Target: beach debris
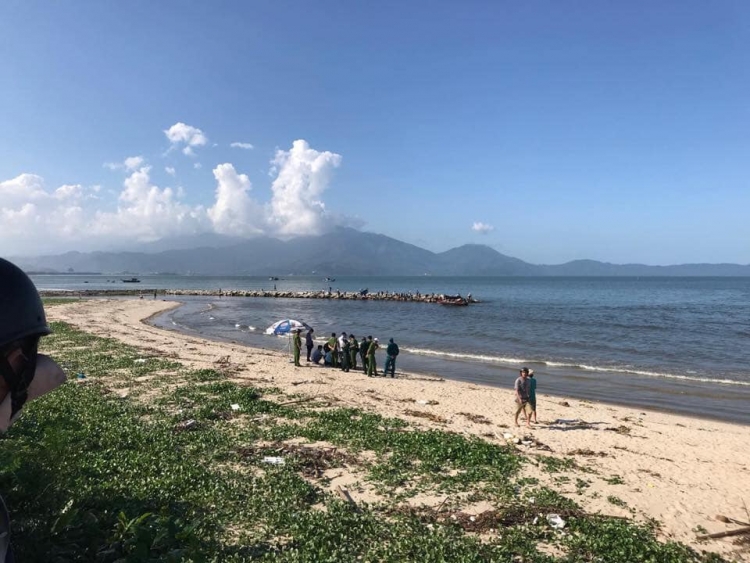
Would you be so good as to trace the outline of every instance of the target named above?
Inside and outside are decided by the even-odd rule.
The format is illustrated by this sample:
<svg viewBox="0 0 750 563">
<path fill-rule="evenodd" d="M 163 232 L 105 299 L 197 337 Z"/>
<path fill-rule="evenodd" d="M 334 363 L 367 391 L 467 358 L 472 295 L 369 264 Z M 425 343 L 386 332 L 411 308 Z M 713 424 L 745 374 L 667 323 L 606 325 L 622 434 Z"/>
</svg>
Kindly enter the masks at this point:
<svg viewBox="0 0 750 563">
<path fill-rule="evenodd" d="M 136 358 L 133 363 L 136 364 L 144 364 L 148 361 L 147 360 L 146 358 Z"/>
<path fill-rule="evenodd" d="M 557 419 L 551 423 L 548 427 L 555 429 L 565 429 L 563 430 L 572 429 L 590 429 L 594 428 L 594 425 L 582 419 Z"/>
<path fill-rule="evenodd" d="M 559 404 L 562 406 L 566 407 L 570 407 L 571 405 L 566 401 L 561 401 Z"/>
<path fill-rule="evenodd" d="M 416 403 L 422 405 L 435 405 L 439 404 L 438 401 L 432 400 L 415 400 Z"/>
<path fill-rule="evenodd" d="M 228 366 L 230 363 L 230 357 L 229 355 L 225 355 L 218 358 L 214 363 L 218 365 L 224 366 Z"/>
<path fill-rule="evenodd" d="M 617 427 L 608 427 L 604 429 L 607 431 L 612 431 L 622 435 L 630 435 L 631 431 L 630 427 L 623 425 L 621 425 Z"/>
<path fill-rule="evenodd" d="M 86 379 L 86 375 L 82 373 L 79 373 L 75 375 L 77 380 L 82 380 Z"/>
<path fill-rule="evenodd" d="M 555 529 L 564 529 L 566 522 L 557 514 L 548 514 L 546 518 L 550 526 Z"/>
<path fill-rule="evenodd" d="M 731 537 L 736 536 L 750 534 L 750 526 L 746 526 L 738 529 L 715 533 L 710 534 L 706 534 L 697 536 L 697 540 L 716 539 L 727 537 Z"/>
<path fill-rule="evenodd" d="M 718 515 L 714 518 L 717 520 L 724 523 L 732 523 L 743 526 L 750 526 L 750 523 L 742 521 L 727 517 L 723 515 Z"/>
<path fill-rule="evenodd" d="M 360 462 L 357 457 L 340 450 L 335 447 L 325 447 L 275 442 L 265 446 L 249 446 L 237 448 L 235 451 L 244 459 L 256 460 L 260 457 L 263 463 L 274 463 L 264 460 L 269 459 L 279 459 L 288 460 L 306 478 L 323 478 L 325 470 L 350 465 L 355 465 Z"/>
<path fill-rule="evenodd" d="M 311 396 L 313 397 L 307 397 L 290 401 L 279 403 L 279 406 L 283 406 L 288 405 L 311 401 L 317 398 L 316 396 Z"/>
<path fill-rule="evenodd" d="M 355 510 L 358 509 L 357 504 L 351 496 L 348 490 L 344 488 L 340 485 L 338 485 L 336 491 L 339 496 L 345 501 L 351 505 Z"/>
<path fill-rule="evenodd" d="M 578 449 L 572 450 L 566 454 L 570 456 L 577 455 L 589 457 L 606 457 L 610 455 L 605 452 L 601 451 L 594 451 L 590 449 L 582 449 Z"/>
<path fill-rule="evenodd" d="M 175 432 L 193 430 L 197 429 L 199 423 L 194 419 L 189 419 L 179 423 L 175 425 L 174 430 Z"/>
<path fill-rule="evenodd" d="M 457 413 L 463 416 L 472 422 L 479 424 L 491 424 L 491 421 L 489 419 L 482 415 L 463 412 Z"/>
<path fill-rule="evenodd" d="M 509 440 L 515 437 L 514 436 L 512 433 L 506 433 L 508 432 L 504 433 L 503 432 L 503 437 L 505 440 Z"/>
<path fill-rule="evenodd" d="M 285 458 L 278 456 L 266 456 L 262 458 L 261 462 L 272 465 L 283 466 L 285 465 Z"/>
<path fill-rule="evenodd" d="M 410 410 L 405 410 L 404 414 L 415 417 L 424 418 L 428 419 L 434 422 L 444 424 L 448 422 L 448 420 L 438 415 L 432 413 Z"/>
<path fill-rule="evenodd" d="M 230 407 L 232 410 L 233 411 L 239 411 L 241 408 L 239 404 L 231 404 Z"/>
</svg>

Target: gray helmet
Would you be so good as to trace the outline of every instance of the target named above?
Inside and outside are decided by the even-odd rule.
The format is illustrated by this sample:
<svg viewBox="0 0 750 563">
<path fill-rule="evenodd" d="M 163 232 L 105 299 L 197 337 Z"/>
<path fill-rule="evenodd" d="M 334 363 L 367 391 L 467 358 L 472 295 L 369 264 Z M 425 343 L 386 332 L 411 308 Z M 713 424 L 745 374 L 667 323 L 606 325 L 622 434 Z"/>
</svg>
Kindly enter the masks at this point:
<svg viewBox="0 0 750 563">
<path fill-rule="evenodd" d="M 30 336 L 42 336 L 50 334 L 50 329 L 47 323 L 42 301 L 31 279 L 19 268 L 6 260 L 0 258 L 0 347 Z"/>
</svg>

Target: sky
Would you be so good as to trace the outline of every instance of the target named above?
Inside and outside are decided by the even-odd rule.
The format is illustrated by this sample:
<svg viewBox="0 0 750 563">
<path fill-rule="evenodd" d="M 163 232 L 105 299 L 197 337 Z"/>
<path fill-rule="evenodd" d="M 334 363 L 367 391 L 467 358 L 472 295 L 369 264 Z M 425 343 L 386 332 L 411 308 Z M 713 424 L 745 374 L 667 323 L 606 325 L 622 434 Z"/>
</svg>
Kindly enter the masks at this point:
<svg viewBox="0 0 750 563">
<path fill-rule="evenodd" d="M 172 1 L 72 2 L 6 0 L 0 4 L 0 255 L 122 248 L 144 242 L 204 232 L 246 237 L 269 235 L 283 238 L 322 233 L 340 225 L 383 234 L 438 252 L 467 243 L 486 244 L 503 253 L 535 263 L 557 263 L 584 258 L 620 263 L 750 262 L 750 3 L 744 1 L 580 2 L 441 1 L 319 2 Z"/>
</svg>

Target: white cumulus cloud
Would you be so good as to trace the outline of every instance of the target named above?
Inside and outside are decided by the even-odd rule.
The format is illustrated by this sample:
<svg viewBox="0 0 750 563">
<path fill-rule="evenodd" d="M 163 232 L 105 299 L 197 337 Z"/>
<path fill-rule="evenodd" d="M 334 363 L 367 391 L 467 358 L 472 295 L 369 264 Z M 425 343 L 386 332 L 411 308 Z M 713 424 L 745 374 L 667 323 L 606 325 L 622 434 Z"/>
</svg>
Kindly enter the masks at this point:
<svg viewBox="0 0 750 563">
<path fill-rule="evenodd" d="M 97 212 L 91 222 L 90 231 L 95 234 L 127 238 L 144 241 L 156 240 L 163 237 L 197 232 L 205 223 L 205 210 L 200 206 L 192 207 L 181 202 L 178 194 L 171 188 L 160 188 L 150 181 L 150 167 L 143 167 L 130 175 L 124 182 L 124 190 L 119 194 L 117 210 L 112 212 Z"/>
<path fill-rule="evenodd" d="M 137 169 L 141 167 L 145 162 L 144 156 L 133 156 L 125 158 L 123 162 L 116 163 L 112 162 L 105 163 L 103 166 L 111 170 L 125 170 L 129 172 Z"/>
<path fill-rule="evenodd" d="M 270 222 L 278 234 L 287 236 L 319 234 L 331 226 L 326 220 L 325 206 L 321 198 L 329 183 L 333 169 L 339 166 L 342 159 L 341 155 L 327 151 L 321 152 L 311 148 L 305 140 L 296 140 L 289 151 L 277 150 L 272 162 L 272 172 L 277 175 L 272 184 L 272 198 L 270 206 Z"/>
<path fill-rule="evenodd" d="M 495 227 L 489 224 L 481 222 L 474 222 L 471 228 L 472 230 L 481 234 L 487 234 L 490 232 L 494 231 Z"/>
<path fill-rule="evenodd" d="M 183 146 L 182 151 L 185 155 L 194 156 L 194 147 L 205 146 L 208 140 L 205 134 L 199 128 L 180 122 L 163 131 L 171 144 L 171 148 L 177 148 Z"/>
<path fill-rule="evenodd" d="M 74 249 L 87 250 L 107 248 L 113 245 L 211 231 L 222 234 L 251 237 L 263 234 L 285 238 L 301 235 L 321 234 L 335 225 L 354 224 L 351 218 L 328 211 L 323 200 L 334 170 L 342 163 L 340 154 L 313 149 L 305 140 L 296 140 L 288 150 L 277 150 L 270 164 L 270 191 L 256 195 L 249 177 L 235 169 L 231 163 L 220 164 L 212 171 L 216 182 L 212 197 L 193 203 L 186 203 L 204 195 L 206 186 L 194 185 L 192 194 L 181 186 L 158 186 L 151 178 L 152 167 L 146 165 L 143 157 L 130 157 L 116 166 L 117 170 L 129 170 L 119 190 L 111 186 L 68 184 L 48 189 L 42 176 L 25 173 L 0 183 L 0 254 L 36 254 Z M 175 168 L 167 166 L 163 170 L 170 176 L 176 176 Z M 186 135 L 180 137 L 188 142 L 194 138 Z"/>
<path fill-rule="evenodd" d="M 238 148 L 247 150 L 251 150 L 255 147 L 252 144 L 243 142 L 231 142 L 230 147 L 234 148 Z"/>
<path fill-rule="evenodd" d="M 233 165 L 228 162 L 217 166 L 213 171 L 214 176 L 217 182 L 215 203 L 207 212 L 215 232 L 228 235 L 245 236 L 263 233 L 266 221 L 264 208 L 250 197 L 252 185 L 247 175 L 243 174 L 238 174 Z"/>
</svg>

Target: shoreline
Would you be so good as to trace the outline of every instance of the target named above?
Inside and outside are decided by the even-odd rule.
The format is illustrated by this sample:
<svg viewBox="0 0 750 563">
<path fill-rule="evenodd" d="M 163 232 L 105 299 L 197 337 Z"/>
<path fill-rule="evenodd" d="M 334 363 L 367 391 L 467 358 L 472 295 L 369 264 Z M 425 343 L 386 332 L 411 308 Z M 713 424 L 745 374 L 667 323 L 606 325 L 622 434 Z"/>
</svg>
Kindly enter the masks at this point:
<svg viewBox="0 0 750 563">
<path fill-rule="evenodd" d="M 213 367 L 220 361 L 229 362 L 236 371 L 235 380 L 249 385 L 270 385 L 301 396 L 323 397 L 336 403 L 407 420 L 424 428 L 439 428 L 499 443 L 509 441 L 533 458 L 540 454 L 525 442 L 545 445 L 545 455 L 573 461 L 586 471 L 569 477 L 591 481 L 582 493 L 531 466 L 527 468 L 528 476 L 561 488 L 589 511 L 629 517 L 634 509 L 640 518 L 653 518 L 661 522 L 663 538 L 680 541 L 700 550 L 707 549 L 738 558 L 730 539 L 698 543 L 695 531 L 699 526 L 711 532 L 725 531 L 729 527 L 715 519 L 718 514 L 743 520 L 745 503 L 750 502 L 750 464 L 737 459 L 750 441 L 750 428 L 743 425 L 538 393 L 540 424 L 530 429 L 512 427 L 513 407 L 511 390 L 448 380 L 437 382 L 425 378 L 369 379 L 360 372 L 345 373 L 331 368 L 311 367 L 293 368 L 286 354 L 159 329 L 143 321 L 180 305 L 176 302 L 140 300 L 85 300 L 48 308 L 51 319 L 66 321 L 86 331 L 116 339 L 141 348 L 147 355 L 172 356 L 196 368 Z M 621 499 L 623 506 L 615 506 L 610 498 Z"/>
<path fill-rule="evenodd" d="M 750 388 L 742 384 L 736 389 L 720 382 L 710 387 L 707 382 L 685 381 L 678 378 L 662 378 L 615 371 L 593 371 L 564 367 L 553 367 L 529 361 L 524 364 L 535 370 L 547 394 L 562 399 L 586 400 L 631 408 L 741 424 L 750 426 L 750 413 L 744 405 L 750 404 Z M 521 365 L 509 365 L 491 362 L 475 362 L 436 355 L 425 355 L 404 346 L 398 364 L 401 373 L 434 376 L 465 384 L 482 385 L 497 389 L 511 389 Z M 164 312 L 161 320 L 158 314 L 152 323 L 157 328 L 201 337 L 218 342 L 230 343 L 271 351 L 277 350 L 268 339 L 258 332 L 212 332 L 209 328 L 205 332 L 181 322 L 175 324 L 173 316 L 178 309 L 172 308 Z M 189 298 L 178 302 L 184 307 L 197 307 L 205 302 L 211 308 L 214 302 L 194 301 Z"/>
</svg>

